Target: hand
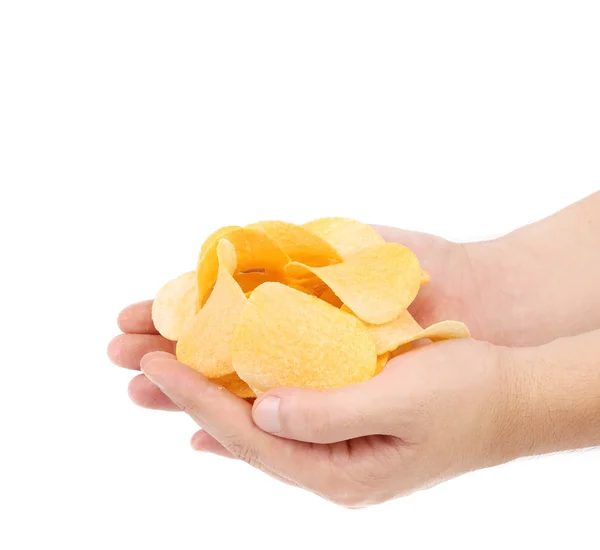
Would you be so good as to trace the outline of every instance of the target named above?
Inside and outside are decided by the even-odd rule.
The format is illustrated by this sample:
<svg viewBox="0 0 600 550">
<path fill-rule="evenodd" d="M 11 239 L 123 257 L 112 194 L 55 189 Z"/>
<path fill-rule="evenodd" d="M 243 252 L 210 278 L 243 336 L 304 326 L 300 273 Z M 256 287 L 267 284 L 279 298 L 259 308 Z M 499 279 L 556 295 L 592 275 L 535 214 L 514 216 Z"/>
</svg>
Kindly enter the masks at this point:
<svg viewBox="0 0 600 550">
<path fill-rule="evenodd" d="M 428 326 L 436 322 L 448 319 L 460 320 L 466 323 L 475 338 L 485 339 L 490 331 L 480 322 L 479 313 L 482 309 L 475 279 L 474 261 L 466 245 L 451 242 L 436 236 L 381 226 L 375 227 L 386 240 L 403 244 L 415 252 L 419 258 L 423 267 L 431 274 L 432 281 L 421 288 L 417 298 L 409 310 L 422 326 Z M 118 324 L 123 333 L 112 340 L 108 349 L 108 355 L 115 364 L 128 369 L 139 370 L 141 358 L 147 353 L 158 351 L 174 352 L 176 344 L 159 335 L 152 322 L 151 315 L 152 300 L 125 307 L 119 316 Z M 179 409 L 142 375 L 133 378 L 129 386 L 129 395 L 136 404 L 147 408 L 169 410 Z"/>
<path fill-rule="evenodd" d="M 471 470 L 506 461 L 499 435 L 507 432 L 503 428 L 506 400 L 502 357 L 504 349 L 472 340 L 444 342 L 422 347 L 392 360 L 381 374 L 364 383 L 334 390 L 320 391 L 297 388 L 285 388 L 269 391 L 251 405 L 213 384 L 197 372 L 176 361 L 172 355 L 162 352 L 145 355 L 141 366 L 146 377 L 205 429 L 193 438 L 196 448 L 243 460 L 277 478 L 309 490 L 329 500 L 348 507 L 362 507 L 409 493 Z"/>
<path fill-rule="evenodd" d="M 600 246 L 600 191 L 547 218 L 491 241 L 457 244 L 433 236 L 387 228 L 379 228 L 386 239 L 405 244 L 415 252 L 432 277 L 431 283 L 424 285 L 410 311 L 423 326 L 444 319 L 459 319 L 470 327 L 473 337 L 499 345 L 516 346 L 536 346 L 550 342 L 560 337 L 577 335 L 600 327 L 600 294 L 597 283 L 600 278 L 600 264 L 598 253 Z"/>
</svg>

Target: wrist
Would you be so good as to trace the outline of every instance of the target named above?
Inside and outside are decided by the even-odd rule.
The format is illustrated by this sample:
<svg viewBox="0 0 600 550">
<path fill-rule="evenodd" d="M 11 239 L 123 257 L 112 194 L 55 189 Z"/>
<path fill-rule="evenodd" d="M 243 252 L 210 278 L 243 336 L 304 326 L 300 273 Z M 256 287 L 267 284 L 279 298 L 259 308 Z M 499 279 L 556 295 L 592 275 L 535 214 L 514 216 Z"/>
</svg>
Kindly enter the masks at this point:
<svg viewBox="0 0 600 550">
<path fill-rule="evenodd" d="M 596 446 L 600 444 L 600 363 L 598 359 L 600 348 L 600 330 L 575 337 L 559 339 L 539 347 L 523 348 L 502 348 L 502 383 L 503 403 L 497 438 L 505 461 L 521 457 Z"/>
<path fill-rule="evenodd" d="M 541 396 L 535 377 L 536 348 L 516 348 L 504 347 L 499 349 L 500 361 L 500 392 L 502 396 L 497 416 L 496 429 L 496 437 L 498 453 L 498 463 L 502 463 L 526 456 L 531 456 L 542 453 L 541 449 L 544 445 L 544 433 L 545 421 L 541 418 L 543 409 Z"/>
</svg>

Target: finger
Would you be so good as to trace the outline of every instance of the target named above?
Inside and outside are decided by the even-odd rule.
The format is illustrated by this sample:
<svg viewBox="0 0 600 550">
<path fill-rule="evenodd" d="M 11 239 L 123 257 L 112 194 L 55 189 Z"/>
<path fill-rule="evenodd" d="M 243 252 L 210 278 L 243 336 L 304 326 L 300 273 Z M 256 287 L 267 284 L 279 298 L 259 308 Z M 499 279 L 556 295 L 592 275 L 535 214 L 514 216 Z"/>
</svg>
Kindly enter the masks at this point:
<svg viewBox="0 0 600 550">
<path fill-rule="evenodd" d="M 243 460 L 267 473 L 273 473 L 304 486 L 311 484 L 322 485 L 325 480 L 325 473 L 313 459 L 310 446 L 275 437 L 259 429 L 251 419 L 251 405 L 225 389 L 211 382 L 199 373 L 165 354 L 151 354 L 144 357 L 141 367 L 145 375 L 154 383 L 197 423 L 235 457 Z"/>
<path fill-rule="evenodd" d="M 222 445 L 214 438 L 204 430 L 200 430 L 192 436 L 191 445 L 194 450 L 208 452 L 232 459 L 236 458 Z"/>
<path fill-rule="evenodd" d="M 117 322 L 121 331 L 125 333 L 150 334 L 158 334 L 152 320 L 152 312 L 151 314 L 153 299 L 133 304 L 127 307 L 119 314 Z"/>
<path fill-rule="evenodd" d="M 253 419 L 256 425 L 266 432 L 285 438 L 321 444 L 339 442 L 367 435 L 392 434 L 393 391 L 385 381 L 388 377 L 382 373 L 371 380 L 342 388 L 329 390 L 316 390 L 301 388 L 281 388 L 267 392 L 258 398 L 253 407 Z"/>
<path fill-rule="evenodd" d="M 156 351 L 160 351 L 173 352 L 175 348 L 175 342 L 170 341 L 158 335 L 142 334 L 123 334 L 113 338 L 109 344 L 107 351 L 109 359 L 115 364 L 122 367 L 139 371 L 141 358 L 148 353 Z"/>
<path fill-rule="evenodd" d="M 134 377 L 130 382 L 128 388 L 128 393 L 131 400 L 137 405 L 144 408 L 168 411 L 180 411 L 179 407 L 172 402 L 165 394 L 144 375 L 141 374 Z"/>
</svg>

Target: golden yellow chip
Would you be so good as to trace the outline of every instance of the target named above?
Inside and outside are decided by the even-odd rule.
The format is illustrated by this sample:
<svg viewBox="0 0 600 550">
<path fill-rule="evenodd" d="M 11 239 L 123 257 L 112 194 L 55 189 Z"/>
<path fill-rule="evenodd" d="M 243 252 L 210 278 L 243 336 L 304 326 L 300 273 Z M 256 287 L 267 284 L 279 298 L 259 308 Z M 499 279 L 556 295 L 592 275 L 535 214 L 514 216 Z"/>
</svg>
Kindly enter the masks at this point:
<svg viewBox="0 0 600 550">
<path fill-rule="evenodd" d="M 332 305 L 339 308 L 343 306 L 342 302 L 329 287 L 326 287 L 324 291 L 318 296 L 321 300 L 323 300 Z"/>
<path fill-rule="evenodd" d="M 412 318 L 408 312 L 404 312 L 399 318 L 385 325 L 367 325 L 367 329 L 376 346 L 377 353 L 383 353 L 386 351 L 392 351 L 394 356 L 398 354 L 395 350 L 399 347 L 423 338 L 427 338 L 435 342 L 436 341 L 459 338 L 469 338 L 469 330 L 462 322 L 449 320 L 440 322 L 432 325 L 424 329 Z"/>
<path fill-rule="evenodd" d="M 259 230 L 264 232 L 272 238 L 293 261 L 298 261 L 311 266 L 324 266 L 339 262 L 343 259 L 334 248 L 327 241 L 300 226 L 289 223 L 278 221 L 264 221 L 248 225 L 247 228 Z"/>
<path fill-rule="evenodd" d="M 158 292 L 152 306 L 152 319 L 155 327 L 160 334 L 167 339 L 175 341 L 179 339 L 182 330 L 186 323 L 195 315 L 196 307 L 196 273 L 192 271 L 184 274 L 177 278 L 165 284 Z"/>
<path fill-rule="evenodd" d="M 278 244 L 265 233 L 261 231 L 245 228 L 231 230 L 227 235 L 227 240 L 233 244 L 237 258 L 237 271 L 244 272 L 256 269 L 262 269 L 270 273 L 281 273 L 284 267 L 290 260 Z M 211 292 L 216 280 L 219 265 L 216 251 L 219 240 L 215 238 L 200 257 L 197 269 L 197 311 L 203 306 Z"/>
<path fill-rule="evenodd" d="M 386 241 L 370 226 L 351 219 L 339 217 L 328 217 L 319 219 L 303 224 L 304 228 L 328 242 L 341 256 L 345 260 L 359 251 L 372 247 L 379 244 L 383 244 Z"/>
<path fill-rule="evenodd" d="M 284 270 L 289 277 L 299 277 L 308 272 L 315 273 L 360 319 L 373 324 L 383 324 L 393 320 L 412 303 L 418 292 L 422 277 L 421 267 L 414 253 L 402 245 L 395 243 L 384 243 L 360 251 L 341 263 L 323 267 L 312 267 L 296 262 L 289 263 Z"/>
<path fill-rule="evenodd" d="M 325 284 L 317 277 L 311 274 L 310 276 L 302 277 L 292 277 L 284 276 L 282 280 L 277 282 L 281 282 L 287 285 L 297 285 L 309 288 L 314 291 L 318 293 L 319 287 L 322 287 L 319 292 L 323 292 L 327 288 Z"/>
<path fill-rule="evenodd" d="M 408 343 L 402 345 L 390 352 L 390 359 L 391 359 L 399 355 L 406 353 L 411 350 L 413 346 L 412 342 L 408 342 Z"/>
<path fill-rule="evenodd" d="M 466 338 L 470 338 L 470 332 L 467 326 L 463 322 L 452 320 L 446 320 L 434 324 L 422 330 L 422 332 L 411 339 L 413 341 L 423 338 L 429 339 L 433 342 L 452 339 Z"/>
<path fill-rule="evenodd" d="M 339 387 L 364 381 L 372 377 L 376 368 L 375 347 L 365 327 L 359 320 L 320 300 L 279 283 L 264 283 L 255 289 L 243 310 L 233 343 L 233 366 L 240 377 L 258 394 L 276 387 L 293 386 L 325 389 Z"/>
<path fill-rule="evenodd" d="M 247 300 L 244 294 L 232 275 L 236 268 L 236 254 L 232 243 L 223 239 L 218 242 L 216 253 L 218 260 L 218 276 L 214 289 L 203 308 L 196 314 L 187 326 L 176 347 L 177 359 L 210 378 L 216 378 L 235 372 L 232 366 L 231 349 L 234 333 Z"/>
<path fill-rule="evenodd" d="M 314 277 L 299 279 L 284 277 L 280 282 L 288 286 L 315 296 L 318 296 L 326 290 L 327 286 L 317 277 Z"/>
<path fill-rule="evenodd" d="M 225 226 L 218 229 L 208 236 L 205 240 L 201 247 L 200 253 L 200 257 L 215 243 L 222 238 L 225 238 L 227 234 L 233 231 L 241 228 L 240 226 L 232 225 L 230 226 Z"/>
<path fill-rule="evenodd" d="M 283 276 L 284 275 L 271 272 L 247 272 L 243 273 L 235 273 L 234 278 L 244 292 L 248 292 L 254 290 L 256 287 L 265 282 L 282 282 Z"/>
<path fill-rule="evenodd" d="M 385 353 L 377 356 L 377 361 L 376 370 L 374 374 L 375 375 L 380 374 L 378 373 L 382 372 L 390 357 L 390 352 L 385 352 Z"/>
<path fill-rule="evenodd" d="M 310 288 L 309 288 L 299 285 L 291 284 L 286 285 L 290 288 L 294 289 L 309 295 L 316 296 L 316 293 Z"/>
<path fill-rule="evenodd" d="M 411 341 L 411 336 L 423 332 L 422 327 L 418 324 L 407 310 L 403 310 L 397 318 L 390 322 L 382 325 L 366 324 L 369 333 L 375 344 L 377 353 L 382 354 L 388 351 L 395 350 L 399 345 Z"/>
<path fill-rule="evenodd" d="M 246 399 L 256 397 L 255 393 L 252 390 L 244 381 L 240 379 L 236 372 L 216 378 L 211 379 L 212 382 L 225 388 L 239 397 Z"/>
</svg>

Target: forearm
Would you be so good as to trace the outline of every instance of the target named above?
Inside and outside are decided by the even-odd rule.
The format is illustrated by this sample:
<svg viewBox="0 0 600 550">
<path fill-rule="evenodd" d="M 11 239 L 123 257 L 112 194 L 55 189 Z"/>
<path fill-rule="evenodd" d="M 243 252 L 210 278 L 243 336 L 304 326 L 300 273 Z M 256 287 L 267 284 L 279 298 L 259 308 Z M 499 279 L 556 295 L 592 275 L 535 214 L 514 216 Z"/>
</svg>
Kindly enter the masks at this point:
<svg viewBox="0 0 600 550">
<path fill-rule="evenodd" d="M 541 221 L 525 227 L 494 241 L 470 244 L 472 257 L 476 258 L 477 284 L 484 299 L 481 313 L 483 325 L 495 328 L 487 336 L 493 343 L 515 346 L 538 345 L 560 337 L 578 334 L 600 327 L 600 191 Z"/>
<path fill-rule="evenodd" d="M 499 424 L 502 428 L 499 440 L 504 442 L 508 459 L 525 456 L 596 446 L 600 446 L 600 329 L 574 337 L 562 338 L 536 348 L 521 348 L 507 349 L 506 378 L 506 421 Z"/>
</svg>

